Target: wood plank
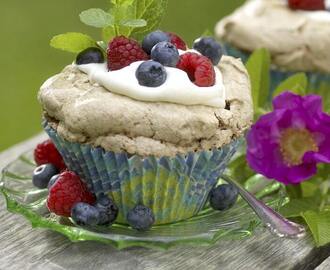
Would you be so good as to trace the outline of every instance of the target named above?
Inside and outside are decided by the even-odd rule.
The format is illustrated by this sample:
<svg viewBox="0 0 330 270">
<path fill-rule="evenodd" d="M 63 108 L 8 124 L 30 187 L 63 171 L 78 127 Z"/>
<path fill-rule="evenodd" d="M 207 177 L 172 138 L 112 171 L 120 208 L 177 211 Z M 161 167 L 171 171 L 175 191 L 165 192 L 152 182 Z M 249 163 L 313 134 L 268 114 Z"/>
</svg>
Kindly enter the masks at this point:
<svg viewBox="0 0 330 270">
<path fill-rule="evenodd" d="M 38 229 L 32 229 L 30 224 L 22 217 L 6 212 L 4 199 L 0 197 L 0 246 L 0 269 L 108 269 L 133 269 L 137 270 L 142 269 L 150 270 L 155 269 L 165 270 L 176 269 L 224 269 L 300 269 L 313 269 L 330 255 L 330 247 L 315 249 L 310 235 L 298 240 L 278 239 L 262 229 L 253 237 L 235 241 L 223 241 L 211 247 L 181 247 L 173 248 L 167 251 L 151 250 L 140 248 L 135 248 L 119 251 L 109 246 L 94 242 L 72 243 L 63 236 L 50 231 Z M 38 142 L 46 137 L 43 133 L 0 154 L 0 169 L 23 152 L 32 148 Z M 330 268 L 320 268 L 321 270 Z"/>
<path fill-rule="evenodd" d="M 322 263 L 322 264 L 318 266 L 315 270 L 329 270 L 330 268 L 330 258 L 328 258 L 323 262 Z"/>
</svg>

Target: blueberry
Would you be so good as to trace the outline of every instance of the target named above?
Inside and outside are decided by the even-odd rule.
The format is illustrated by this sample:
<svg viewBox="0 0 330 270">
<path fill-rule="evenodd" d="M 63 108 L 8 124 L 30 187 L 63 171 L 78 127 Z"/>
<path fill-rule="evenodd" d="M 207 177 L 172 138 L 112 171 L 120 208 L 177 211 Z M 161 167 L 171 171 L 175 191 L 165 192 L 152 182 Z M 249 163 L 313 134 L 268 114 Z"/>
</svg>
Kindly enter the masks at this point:
<svg viewBox="0 0 330 270">
<path fill-rule="evenodd" d="M 154 215 L 151 209 L 145 206 L 141 205 L 137 205 L 127 213 L 127 220 L 130 226 L 136 230 L 145 231 L 149 229 L 155 221 Z"/>
<path fill-rule="evenodd" d="M 236 202 L 238 197 L 238 193 L 237 189 L 233 186 L 228 184 L 222 184 L 212 189 L 210 193 L 210 197 L 209 199 L 211 207 L 216 210 L 226 210 L 232 207 Z"/>
<path fill-rule="evenodd" d="M 159 30 L 149 33 L 147 36 L 146 35 L 142 42 L 142 47 L 144 51 L 148 54 L 150 54 L 153 47 L 158 43 L 164 41 L 170 41 L 170 36 L 164 32 Z"/>
<path fill-rule="evenodd" d="M 55 183 L 59 177 L 61 175 L 57 174 L 53 176 L 52 176 L 47 186 L 48 190 L 50 190 L 50 189 Z"/>
<path fill-rule="evenodd" d="M 204 37 L 195 41 L 192 47 L 203 55 L 207 57 L 212 61 L 213 65 L 217 65 L 220 61 L 223 54 L 223 50 L 222 47 L 214 38 L 210 37 Z"/>
<path fill-rule="evenodd" d="M 162 66 L 159 62 L 153 61 L 145 61 L 147 62 L 144 62 L 137 68 L 136 73 L 136 78 L 137 78 L 140 85 L 150 87 L 157 87 L 161 85 L 166 81 L 167 75 L 166 71 L 163 65 Z"/>
<path fill-rule="evenodd" d="M 103 194 L 104 195 L 99 196 L 99 197 L 95 206 L 99 210 L 100 216 L 99 225 L 109 225 L 113 223 L 117 217 L 118 213 L 118 208 L 115 204 L 112 199 L 107 196 Z"/>
<path fill-rule="evenodd" d="M 53 176 L 57 174 L 59 172 L 55 165 L 48 163 L 49 164 L 44 164 L 36 168 L 33 173 L 32 181 L 34 185 L 35 186 L 41 189 L 47 188 L 48 184 Z"/>
<path fill-rule="evenodd" d="M 76 58 L 76 63 L 77 65 L 81 65 L 93 63 L 104 63 L 104 56 L 101 50 L 95 47 L 90 47 L 79 53 Z"/>
<path fill-rule="evenodd" d="M 151 54 L 151 59 L 160 63 L 165 66 L 174 67 L 176 67 L 180 57 L 177 49 L 176 46 L 169 42 L 164 41 L 164 42 L 157 43 L 152 49 Z"/>
<path fill-rule="evenodd" d="M 99 224 L 100 219 L 100 215 L 99 210 L 95 207 L 86 203 L 80 202 L 74 205 L 71 210 L 71 216 L 77 225 L 84 226 L 95 226 Z"/>
</svg>

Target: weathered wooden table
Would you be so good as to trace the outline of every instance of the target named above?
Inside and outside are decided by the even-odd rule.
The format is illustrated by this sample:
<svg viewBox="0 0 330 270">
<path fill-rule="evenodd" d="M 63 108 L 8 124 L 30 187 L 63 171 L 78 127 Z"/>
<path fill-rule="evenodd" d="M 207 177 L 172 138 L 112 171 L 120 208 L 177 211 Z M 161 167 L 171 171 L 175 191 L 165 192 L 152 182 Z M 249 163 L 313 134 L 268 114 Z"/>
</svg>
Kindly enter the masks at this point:
<svg viewBox="0 0 330 270">
<path fill-rule="evenodd" d="M 204 269 L 208 270 L 217 269 L 268 269 L 314 269 L 321 270 L 330 269 L 330 246 L 319 248 L 313 247 L 313 241 L 310 235 L 298 240 L 279 239 L 271 235 L 265 230 L 261 229 L 255 236 L 243 240 L 231 241 L 222 241 L 211 247 L 181 247 L 173 248 L 167 251 L 152 250 L 141 248 L 132 248 L 120 251 L 106 245 L 94 242 L 72 243 L 63 236 L 57 233 L 40 229 L 32 229 L 30 224 L 23 217 L 6 212 L 5 200 L 0 195 L 0 270 L 21 269 L 31 269 L 35 270 L 44 269 L 58 270 L 63 269 L 99 269 L 129 270 L 152 269 L 179 269 Z M 46 137 L 45 133 L 40 135 L 0 153 L 0 169 L 13 160 L 21 153 L 33 148 L 37 142 L 41 141 Z"/>
</svg>

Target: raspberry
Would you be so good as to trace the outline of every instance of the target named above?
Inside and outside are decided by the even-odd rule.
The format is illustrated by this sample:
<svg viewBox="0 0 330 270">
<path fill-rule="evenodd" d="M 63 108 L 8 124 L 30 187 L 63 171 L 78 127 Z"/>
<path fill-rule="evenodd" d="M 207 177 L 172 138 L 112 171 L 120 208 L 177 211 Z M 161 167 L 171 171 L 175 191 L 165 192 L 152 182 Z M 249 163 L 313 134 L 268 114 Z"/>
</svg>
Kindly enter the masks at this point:
<svg viewBox="0 0 330 270">
<path fill-rule="evenodd" d="M 95 203 L 95 198 L 93 194 L 89 192 L 86 186 L 74 172 L 68 171 L 63 171 L 59 176 L 56 182 L 51 186 L 47 200 L 47 206 L 49 211 L 61 216 L 70 217 L 72 208 L 76 203 L 81 202 L 87 203 L 91 205 Z"/>
<path fill-rule="evenodd" d="M 145 53 L 141 47 L 138 42 L 132 39 L 129 39 L 123 36 L 118 36 L 113 39 L 109 44 L 107 53 L 108 59 L 108 70 L 117 70 L 125 67 L 129 65 L 134 62 L 139 61 L 148 60 L 149 56 Z"/>
<path fill-rule="evenodd" d="M 325 0 L 288 0 L 289 7 L 292 9 L 313 10 L 325 10 Z"/>
<path fill-rule="evenodd" d="M 207 87 L 215 85 L 215 73 L 213 65 L 211 61 L 207 57 L 200 55 L 196 53 L 192 53 L 188 52 L 189 53 L 181 54 L 179 62 L 176 67 L 186 72 L 190 80 L 198 86 L 203 87 Z"/>
<path fill-rule="evenodd" d="M 186 43 L 177 35 L 173 33 L 169 32 L 166 33 L 168 34 L 170 38 L 170 42 L 176 46 L 177 48 L 178 49 L 186 51 L 187 49 Z"/>
<path fill-rule="evenodd" d="M 34 159 L 38 166 L 41 165 L 45 164 L 50 163 L 54 165 L 61 171 L 66 169 L 66 165 L 65 165 L 62 157 L 51 140 L 47 140 L 43 142 L 39 144 L 38 144 L 34 151 Z"/>
</svg>

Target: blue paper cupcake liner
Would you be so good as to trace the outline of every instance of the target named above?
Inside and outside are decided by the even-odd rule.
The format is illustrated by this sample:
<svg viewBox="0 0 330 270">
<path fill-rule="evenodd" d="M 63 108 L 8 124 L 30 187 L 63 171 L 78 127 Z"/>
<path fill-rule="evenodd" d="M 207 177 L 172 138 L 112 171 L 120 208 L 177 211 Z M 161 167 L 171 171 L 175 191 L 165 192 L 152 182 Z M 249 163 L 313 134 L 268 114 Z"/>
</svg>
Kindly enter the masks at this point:
<svg viewBox="0 0 330 270">
<path fill-rule="evenodd" d="M 156 224 L 170 223 L 189 218 L 195 215 L 204 207 L 210 191 L 215 185 L 238 147 L 239 141 L 235 140 L 219 149 L 214 149 L 209 151 L 191 152 L 186 155 L 177 155 L 173 157 L 156 157 L 152 156 L 142 157 L 125 153 L 116 153 L 86 144 L 75 143 L 67 141 L 60 137 L 55 130 L 45 123 L 43 127 L 61 154 L 68 168 L 78 174 L 92 192 L 97 196 L 103 193 L 109 194 L 113 198 L 119 209 L 119 215 L 117 221 L 121 223 L 127 223 L 126 218 L 128 211 L 138 204 L 142 204 L 151 208 L 155 216 Z"/>
<path fill-rule="evenodd" d="M 311 92 L 318 90 L 323 87 L 328 86 L 330 87 L 330 74 L 325 74 L 314 72 L 304 72 L 307 76 L 308 80 L 308 90 Z M 299 71 L 295 72 L 289 71 L 282 71 L 275 69 L 271 69 L 270 94 L 271 93 L 272 93 L 281 82 L 282 82 Z M 249 53 L 242 51 L 226 43 L 224 46 L 228 54 L 229 55 L 237 58 L 241 58 L 244 63 L 247 61 L 250 55 Z"/>
</svg>

